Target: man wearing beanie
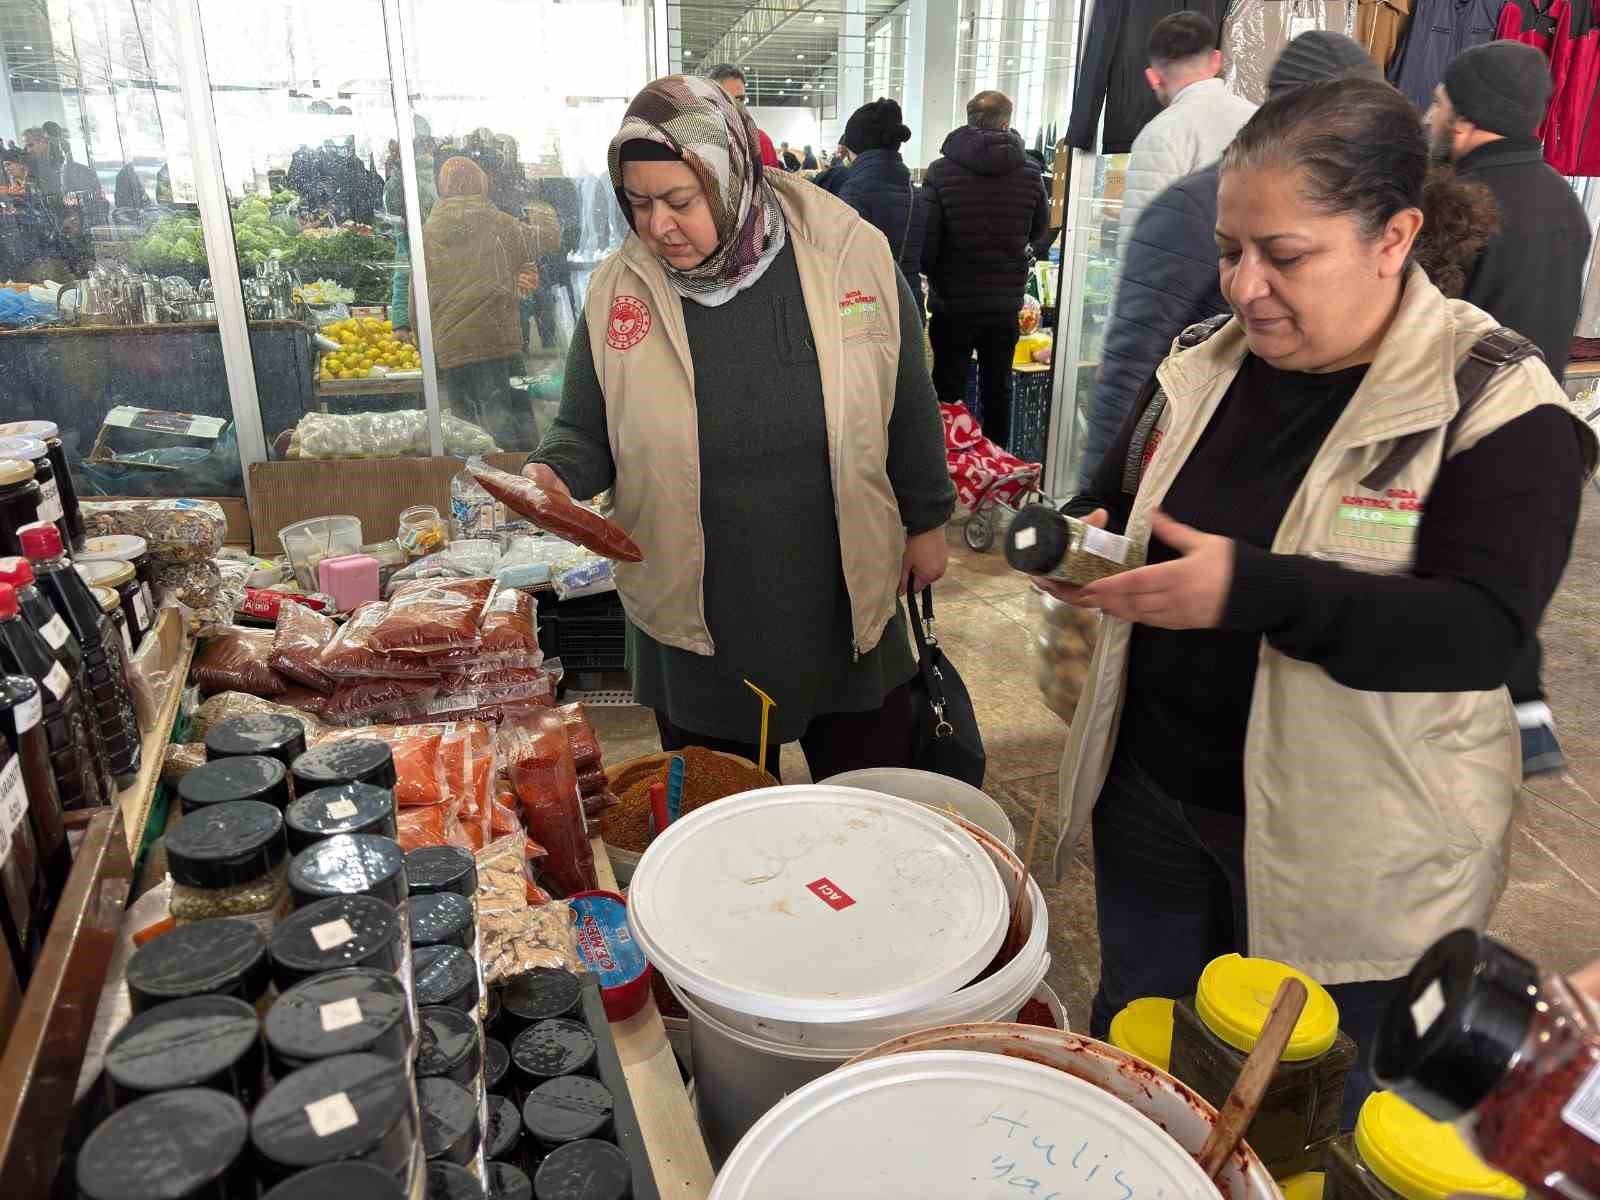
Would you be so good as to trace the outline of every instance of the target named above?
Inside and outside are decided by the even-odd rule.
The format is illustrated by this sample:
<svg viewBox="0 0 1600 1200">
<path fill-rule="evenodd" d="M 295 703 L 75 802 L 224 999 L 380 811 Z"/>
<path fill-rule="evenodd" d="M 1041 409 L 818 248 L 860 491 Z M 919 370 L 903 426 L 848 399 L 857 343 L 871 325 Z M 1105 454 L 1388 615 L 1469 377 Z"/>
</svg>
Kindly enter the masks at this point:
<svg viewBox="0 0 1600 1200">
<path fill-rule="evenodd" d="M 1583 207 L 1566 181 L 1546 163 L 1536 134 L 1553 90 L 1548 64 L 1535 48 L 1511 41 L 1495 41 L 1463 51 L 1448 66 L 1425 118 L 1436 158 L 1454 163 L 1457 173 L 1491 189 L 1501 210 L 1501 229 L 1484 248 L 1470 272 L 1462 297 L 1537 344 L 1556 379 L 1564 376 L 1582 302 L 1583 271 L 1591 236 Z M 1508 682 L 1521 727 L 1525 777 L 1565 767 L 1540 679 L 1541 652 L 1535 642 Z"/>
<path fill-rule="evenodd" d="M 1087 413 L 1087 434 L 1079 486 L 1086 486 L 1158 364 L 1170 351 L 1173 339 L 1190 325 L 1229 310 L 1221 292 L 1214 229 L 1217 211 L 1217 162 L 1168 187 L 1144 211 L 1123 244 L 1124 265 L 1104 343 L 1103 362 Z M 1347 77 L 1383 78 L 1376 63 L 1354 40 L 1337 33 L 1310 31 L 1293 40 L 1283 51 L 1268 78 L 1268 99 L 1302 84 Z"/>
<path fill-rule="evenodd" d="M 836 165 L 815 180 L 852 207 L 885 236 L 922 312 L 924 304 L 920 274 L 926 217 L 899 149 L 912 135 L 903 121 L 900 105 L 892 99 L 881 98 L 857 109 L 848 120 L 839 142 L 847 157 L 847 165 Z"/>
</svg>

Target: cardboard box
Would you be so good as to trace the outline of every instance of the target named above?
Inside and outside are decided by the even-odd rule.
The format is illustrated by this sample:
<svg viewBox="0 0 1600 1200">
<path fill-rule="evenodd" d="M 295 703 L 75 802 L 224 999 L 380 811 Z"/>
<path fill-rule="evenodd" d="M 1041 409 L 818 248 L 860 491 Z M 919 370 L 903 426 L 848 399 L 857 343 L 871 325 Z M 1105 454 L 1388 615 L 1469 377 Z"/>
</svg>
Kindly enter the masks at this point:
<svg viewBox="0 0 1600 1200">
<path fill-rule="evenodd" d="M 395 537 L 400 512 L 415 504 L 431 504 L 448 515 L 450 480 L 464 468 L 462 459 L 443 456 L 435 458 L 406 458 L 334 460 L 284 460 L 249 465 L 253 502 L 250 516 L 255 554 L 269 556 L 283 553 L 277 531 L 297 521 L 327 515 L 353 515 L 360 519 L 365 544 Z M 509 471 L 519 471 L 527 456 L 525 452 L 488 454 L 486 462 Z"/>
</svg>

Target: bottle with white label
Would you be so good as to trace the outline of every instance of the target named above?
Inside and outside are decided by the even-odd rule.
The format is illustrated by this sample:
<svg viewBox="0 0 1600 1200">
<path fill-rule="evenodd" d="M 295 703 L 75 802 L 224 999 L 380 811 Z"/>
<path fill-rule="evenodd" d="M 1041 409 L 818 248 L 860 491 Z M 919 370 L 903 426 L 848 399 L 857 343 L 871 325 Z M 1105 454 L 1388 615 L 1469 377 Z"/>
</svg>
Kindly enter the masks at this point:
<svg viewBox="0 0 1600 1200">
<path fill-rule="evenodd" d="M 104 790 L 87 721 L 74 679 L 51 652 L 46 642 L 21 617 L 15 590 L 8 584 L 0 583 L 0 673 L 25 676 L 40 686 L 41 718 L 49 750 L 51 772 L 64 810 L 69 811 L 110 803 L 111 795 Z"/>
<path fill-rule="evenodd" d="M 19 759 L 4 743 L 0 743 L 0 943 L 7 953 L 19 984 L 26 989 L 35 959 L 42 948 L 48 921 L 50 900 L 33 835 Z M 12 677 L 0 678 L 0 693 L 10 690 Z M 17 684 L 32 682 L 18 678 Z"/>
<path fill-rule="evenodd" d="M 1025 506 L 1014 519 L 1005 539 L 1005 552 L 1008 564 L 1014 569 L 1030 575 L 1081 586 L 1144 564 L 1144 554 L 1128 538 L 1107 531 L 1061 513 L 1048 504 L 1037 503 Z"/>
<path fill-rule="evenodd" d="M 39 589 L 30 562 L 25 558 L 14 556 L 0 559 L 0 583 L 9 583 L 16 591 L 18 606 L 25 621 L 38 632 L 56 658 L 81 686 L 82 656 L 80 644 L 61 615 Z"/>
<path fill-rule="evenodd" d="M 9 436 L 0 438 L 0 457 L 25 460 L 32 466 L 39 493 L 34 520 L 56 523 L 64 539 L 69 536 L 54 466 L 45 442 L 37 438 Z"/>
<path fill-rule="evenodd" d="M 47 925 L 67 881 L 72 867 L 72 852 L 64 824 L 61 801 L 53 776 L 43 719 L 42 688 L 30 678 L 13 675 L 0 677 L 0 749 L 13 755 L 27 803 L 33 838 L 49 900 L 43 926 Z"/>
</svg>

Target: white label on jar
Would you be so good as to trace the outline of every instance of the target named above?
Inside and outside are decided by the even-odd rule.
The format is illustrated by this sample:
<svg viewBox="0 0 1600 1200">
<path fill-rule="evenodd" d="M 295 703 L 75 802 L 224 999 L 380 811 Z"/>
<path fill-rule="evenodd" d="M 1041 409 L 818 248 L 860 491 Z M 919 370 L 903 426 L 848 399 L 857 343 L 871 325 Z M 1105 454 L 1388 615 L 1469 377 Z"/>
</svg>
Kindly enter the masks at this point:
<svg viewBox="0 0 1600 1200">
<path fill-rule="evenodd" d="M 11 851 L 13 834 L 26 816 L 27 808 L 27 798 L 22 781 L 19 757 L 13 756 L 0 773 L 0 865 L 4 864 Z"/>
<path fill-rule="evenodd" d="M 143 601 L 147 611 L 153 610 L 155 606 L 150 588 L 147 582 L 141 580 L 139 584 L 139 593 Z"/>
<path fill-rule="evenodd" d="M 1562 1118 L 1565 1123 L 1592 1141 L 1600 1144 L 1600 1065 L 1590 1071 L 1562 1110 Z"/>
<path fill-rule="evenodd" d="M 48 495 L 43 495 L 36 509 L 39 523 L 48 523 L 63 519 L 63 510 L 58 497 L 53 493 L 53 482 L 50 486 L 52 490 Z"/>
<path fill-rule="evenodd" d="M 52 649 L 60 649 L 66 642 L 70 636 L 70 632 L 67 626 L 59 614 L 55 614 L 39 632 Z"/>
<path fill-rule="evenodd" d="M 320 1137 L 326 1137 L 358 1124 L 359 1118 L 346 1092 L 338 1092 L 303 1107 L 314 1132 Z"/>
<path fill-rule="evenodd" d="M 1446 1005 L 1442 985 L 1436 977 L 1410 1006 L 1414 1027 L 1419 1038 L 1425 1036 L 1445 1010 Z"/>
<path fill-rule="evenodd" d="M 42 694 L 36 689 L 32 696 L 20 703 L 15 709 L 17 729 L 18 734 L 26 732 L 38 725 L 42 715 Z"/>
<path fill-rule="evenodd" d="M 72 683 L 70 676 L 61 663 L 56 662 L 44 681 L 44 686 L 48 688 L 57 701 L 61 700 L 70 692 Z"/>
<path fill-rule="evenodd" d="M 1085 525 L 1082 546 L 1087 551 L 1119 564 L 1126 564 L 1130 545 L 1128 538 L 1094 527 Z"/>
<path fill-rule="evenodd" d="M 356 815 L 357 807 L 350 799 L 340 798 L 327 803 L 326 810 L 329 816 L 339 819 L 347 819 Z"/>
<path fill-rule="evenodd" d="M 354 933 L 347 921 L 343 917 L 332 921 L 313 926 L 310 931 L 313 938 L 320 950 L 327 951 L 344 944 L 353 939 Z"/>
<path fill-rule="evenodd" d="M 1037 531 L 1032 525 L 1017 531 L 1014 537 L 1014 545 L 1017 550 L 1024 550 L 1032 548 L 1037 542 Z"/>
<path fill-rule="evenodd" d="M 150 625 L 150 613 L 141 591 L 136 590 L 133 596 L 133 604 L 137 622 L 141 630 L 148 629 Z"/>
<path fill-rule="evenodd" d="M 322 1004 L 320 1008 L 320 1020 L 323 1032 L 331 1032 L 361 1023 L 362 1011 L 357 997 L 349 997 L 338 1001 Z"/>
</svg>

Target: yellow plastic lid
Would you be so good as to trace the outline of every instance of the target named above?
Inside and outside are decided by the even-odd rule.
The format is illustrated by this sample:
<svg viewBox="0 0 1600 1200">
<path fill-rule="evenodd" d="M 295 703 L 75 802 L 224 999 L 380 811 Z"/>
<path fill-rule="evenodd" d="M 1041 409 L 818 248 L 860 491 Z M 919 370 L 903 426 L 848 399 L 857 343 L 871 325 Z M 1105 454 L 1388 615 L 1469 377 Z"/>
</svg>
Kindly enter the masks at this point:
<svg viewBox="0 0 1600 1200">
<path fill-rule="evenodd" d="M 1325 1180 L 1323 1171 L 1308 1171 L 1291 1176 L 1279 1181 L 1279 1186 L 1285 1200 L 1322 1200 Z"/>
<path fill-rule="evenodd" d="M 1517 1200 L 1525 1195 L 1525 1189 L 1513 1179 L 1490 1168 L 1473 1153 L 1452 1126 L 1431 1119 L 1391 1092 L 1373 1093 L 1361 1107 L 1355 1133 L 1355 1147 L 1362 1161 L 1385 1185 L 1408 1200 L 1443 1200 L 1458 1193 Z"/>
<path fill-rule="evenodd" d="M 1169 1070 L 1174 1018 L 1174 1001 L 1166 998 L 1141 998 L 1130 1003 L 1115 1015 L 1110 1025 L 1109 1038 L 1113 1045 L 1164 1071 Z"/>
<path fill-rule="evenodd" d="M 1220 1040 L 1247 1054 L 1254 1046 L 1265 1023 L 1280 983 L 1287 977 L 1298 978 L 1307 988 L 1309 998 L 1281 1059 L 1290 1063 L 1318 1058 L 1332 1046 L 1338 1033 L 1339 1015 L 1336 1003 L 1322 986 L 1296 969 L 1272 960 L 1228 954 L 1213 960 L 1203 971 L 1197 987 L 1196 1006 L 1199 1017 Z"/>
<path fill-rule="evenodd" d="M 35 472 L 31 462 L 14 458 L 0 458 L 0 485 L 11 485 L 25 482 L 34 478 Z"/>
</svg>

